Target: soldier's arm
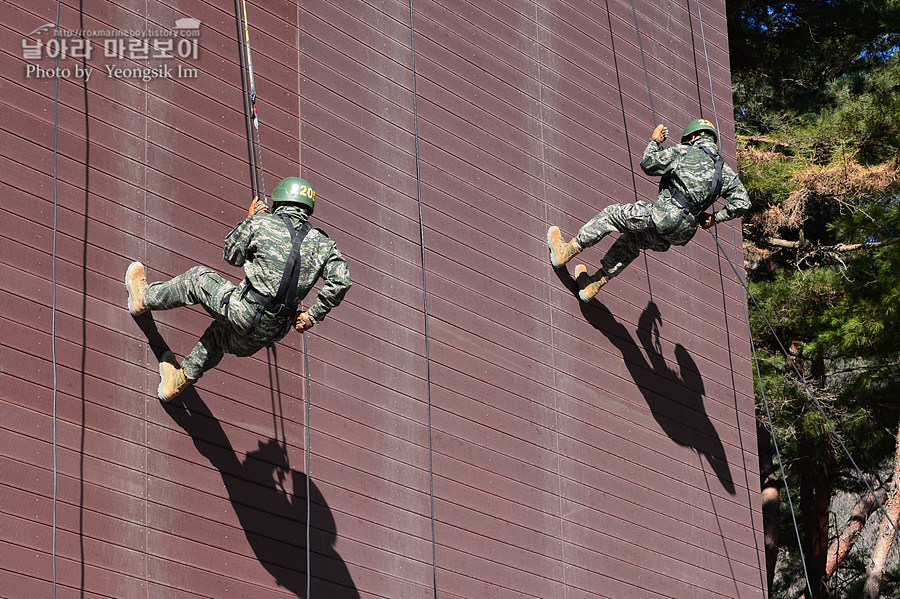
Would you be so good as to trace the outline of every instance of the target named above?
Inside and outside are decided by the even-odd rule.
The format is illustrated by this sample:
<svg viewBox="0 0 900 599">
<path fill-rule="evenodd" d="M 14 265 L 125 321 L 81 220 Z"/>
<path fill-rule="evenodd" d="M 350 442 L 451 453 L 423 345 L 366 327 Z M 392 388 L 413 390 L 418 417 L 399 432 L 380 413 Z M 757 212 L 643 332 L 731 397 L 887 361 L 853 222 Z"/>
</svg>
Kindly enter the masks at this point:
<svg viewBox="0 0 900 599">
<path fill-rule="evenodd" d="M 352 284 L 350 277 L 348 264 L 334 245 L 323 267 L 322 274 L 325 284 L 318 294 L 314 303 L 307 313 L 311 320 L 315 323 L 321 322 L 330 310 L 340 304 Z"/>
<path fill-rule="evenodd" d="M 226 237 L 224 242 L 223 255 L 225 261 L 234 266 L 239 267 L 243 266 L 247 258 L 249 244 L 251 237 L 251 218 L 247 218 L 236 226 Z"/>
<path fill-rule="evenodd" d="M 722 196 L 727 202 L 725 206 L 714 214 L 714 218 L 717 223 L 733 219 L 741 216 L 747 212 L 751 205 L 749 194 L 737 175 L 735 173 L 728 185 L 723 189 Z"/>
<path fill-rule="evenodd" d="M 677 146 L 666 149 L 657 140 L 651 140 L 644 151 L 640 164 L 642 169 L 647 175 L 658 176 L 664 175 L 674 170 L 677 165 Z"/>
</svg>

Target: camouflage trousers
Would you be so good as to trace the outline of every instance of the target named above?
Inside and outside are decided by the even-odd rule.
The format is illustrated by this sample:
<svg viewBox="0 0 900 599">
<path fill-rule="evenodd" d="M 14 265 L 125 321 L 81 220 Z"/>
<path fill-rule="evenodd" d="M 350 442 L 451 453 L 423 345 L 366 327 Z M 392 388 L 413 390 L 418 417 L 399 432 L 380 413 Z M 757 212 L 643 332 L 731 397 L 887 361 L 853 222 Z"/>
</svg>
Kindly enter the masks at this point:
<svg viewBox="0 0 900 599">
<path fill-rule="evenodd" d="M 203 373 L 215 367 L 227 353 L 243 356 L 251 355 L 274 341 L 235 333 L 233 327 L 226 319 L 224 300 L 237 287 L 210 268 L 198 266 L 166 282 L 153 282 L 148 287 L 143 301 L 149 310 L 163 310 L 192 305 L 200 304 L 214 319 L 190 353 L 183 360 L 182 367 L 187 378 L 194 380 L 199 379 Z"/>
<path fill-rule="evenodd" d="M 602 269 L 608 277 L 616 276 L 638 257 L 642 249 L 649 249 L 655 251 L 667 251 L 672 244 L 658 233 L 651 216 L 651 204 L 643 200 L 630 204 L 614 204 L 607 207 L 584 225 L 575 237 L 583 249 L 599 243 L 608 233 L 618 232 L 619 236 L 601 260 Z"/>
</svg>

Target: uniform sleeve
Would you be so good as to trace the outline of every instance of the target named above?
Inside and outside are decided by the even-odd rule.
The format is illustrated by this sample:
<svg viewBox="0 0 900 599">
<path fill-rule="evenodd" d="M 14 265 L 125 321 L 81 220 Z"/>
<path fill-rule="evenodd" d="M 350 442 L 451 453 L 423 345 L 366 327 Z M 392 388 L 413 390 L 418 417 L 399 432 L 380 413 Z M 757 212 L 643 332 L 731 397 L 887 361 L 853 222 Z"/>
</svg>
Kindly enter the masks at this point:
<svg viewBox="0 0 900 599">
<path fill-rule="evenodd" d="M 643 170 L 647 175 L 656 176 L 661 176 L 674 171 L 678 161 L 678 146 L 674 146 L 668 149 L 663 148 L 661 144 L 654 140 L 651 140 L 643 153 L 640 164 Z"/>
<path fill-rule="evenodd" d="M 348 264 L 335 246 L 323 266 L 322 274 L 325 284 L 318 294 L 314 303 L 307 312 L 310 318 L 316 323 L 321 322 L 332 308 L 340 304 L 352 284 L 350 277 Z"/>
<path fill-rule="evenodd" d="M 724 190 L 721 195 L 727 202 L 725 206 L 714 214 L 715 221 L 718 223 L 733 219 L 741 216 L 747 212 L 751 205 L 749 194 L 737 175 L 732 172 L 732 179 Z"/>
<path fill-rule="evenodd" d="M 225 238 L 223 253 L 224 260 L 235 267 L 242 267 L 248 257 L 250 239 L 251 241 L 251 222 L 254 217 L 250 217 L 238 224 Z"/>
</svg>

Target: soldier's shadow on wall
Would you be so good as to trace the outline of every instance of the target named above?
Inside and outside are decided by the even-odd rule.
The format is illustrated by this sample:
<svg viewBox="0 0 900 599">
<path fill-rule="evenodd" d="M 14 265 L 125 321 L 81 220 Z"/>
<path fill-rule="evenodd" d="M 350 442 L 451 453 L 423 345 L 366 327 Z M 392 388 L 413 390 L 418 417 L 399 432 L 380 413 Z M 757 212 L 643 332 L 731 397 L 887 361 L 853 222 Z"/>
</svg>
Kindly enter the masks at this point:
<svg viewBox="0 0 900 599">
<path fill-rule="evenodd" d="M 281 586 L 300 598 L 307 598 L 307 499 L 306 495 L 307 475 L 290 467 L 285 445 L 275 438 L 259 441 L 257 449 L 247 453 L 243 462 L 234 450 L 222 426 L 193 387 L 189 387 L 177 400 L 163 407 L 170 416 L 191 438 L 196 448 L 220 473 L 232 505 L 251 548 L 259 561 Z M 359 597 L 346 564 L 334 548 L 337 536 L 336 524 L 324 497 L 310 478 L 309 489 L 312 528 L 310 534 L 311 596 L 326 596 L 338 599 L 355 599 Z M 146 335 L 157 359 L 168 349 L 149 313 L 135 319 Z"/>
<path fill-rule="evenodd" d="M 691 448 L 706 458 L 724 489 L 733 496 L 736 491 L 722 442 L 704 407 L 705 388 L 699 370 L 689 352 L 680 344 L 676 344 L 674 352 L 678 370 L 670 368 L 662 353 L 659 331 L 662 319 L 658 306 L 651 300 L 640 316 L 636 333 L 640 347 L 625 326 L 617 321 L 610 310 L 596 300 L 586 304 L 579 301 L 584 319 L 604 335 L 620 352 L 632 378 L 640 390 L 655 420 L 670 439 L 679 445 Z M 577 298 L 578 285 L 565 269 L 556 269 L 557 276 Z"/>
</svg>

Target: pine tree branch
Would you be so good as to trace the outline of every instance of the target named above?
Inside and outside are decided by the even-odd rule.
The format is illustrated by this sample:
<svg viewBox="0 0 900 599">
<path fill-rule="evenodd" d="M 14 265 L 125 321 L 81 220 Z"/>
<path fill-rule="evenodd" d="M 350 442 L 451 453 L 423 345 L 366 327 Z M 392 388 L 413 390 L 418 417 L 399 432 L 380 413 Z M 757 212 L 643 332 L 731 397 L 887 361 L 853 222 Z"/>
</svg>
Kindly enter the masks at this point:
<svg viewBox="0 0 900 599">
<path fill-rule="evenodd" d="M 862 249 L 876 249 L 892 245 L 900 242 L 900 236 L 892 239 L 878 242 L 864 242 L 857 244 L 838 244 L 833 246 L 833 250 L 841 253 L 850 251 L 854 251 Z"/>
<path fill-rule="evenodd" d="M 796 241 L 786 240 L 778 238 L 768 237 L 763 240 L 766 244 L 777 247 L 790 248 L 798 248 L 802 245 L 800 241 Z"/>
<path fill-rule="evenodd" d="M 900 243 L 900 236 L 883 241 L 869 242 L 865 242 L 853 244 L 841 244 L 817 246 L 815 252 L 833 252 L 842 253 L 866 249 L 876 249 Z M 764 243 L 771 246 L 784 248 L 795 249 L 809 246 L 809 243 L 797 240 L 788 240 L 771 237 L 763 238 Z"/>
</svg>

